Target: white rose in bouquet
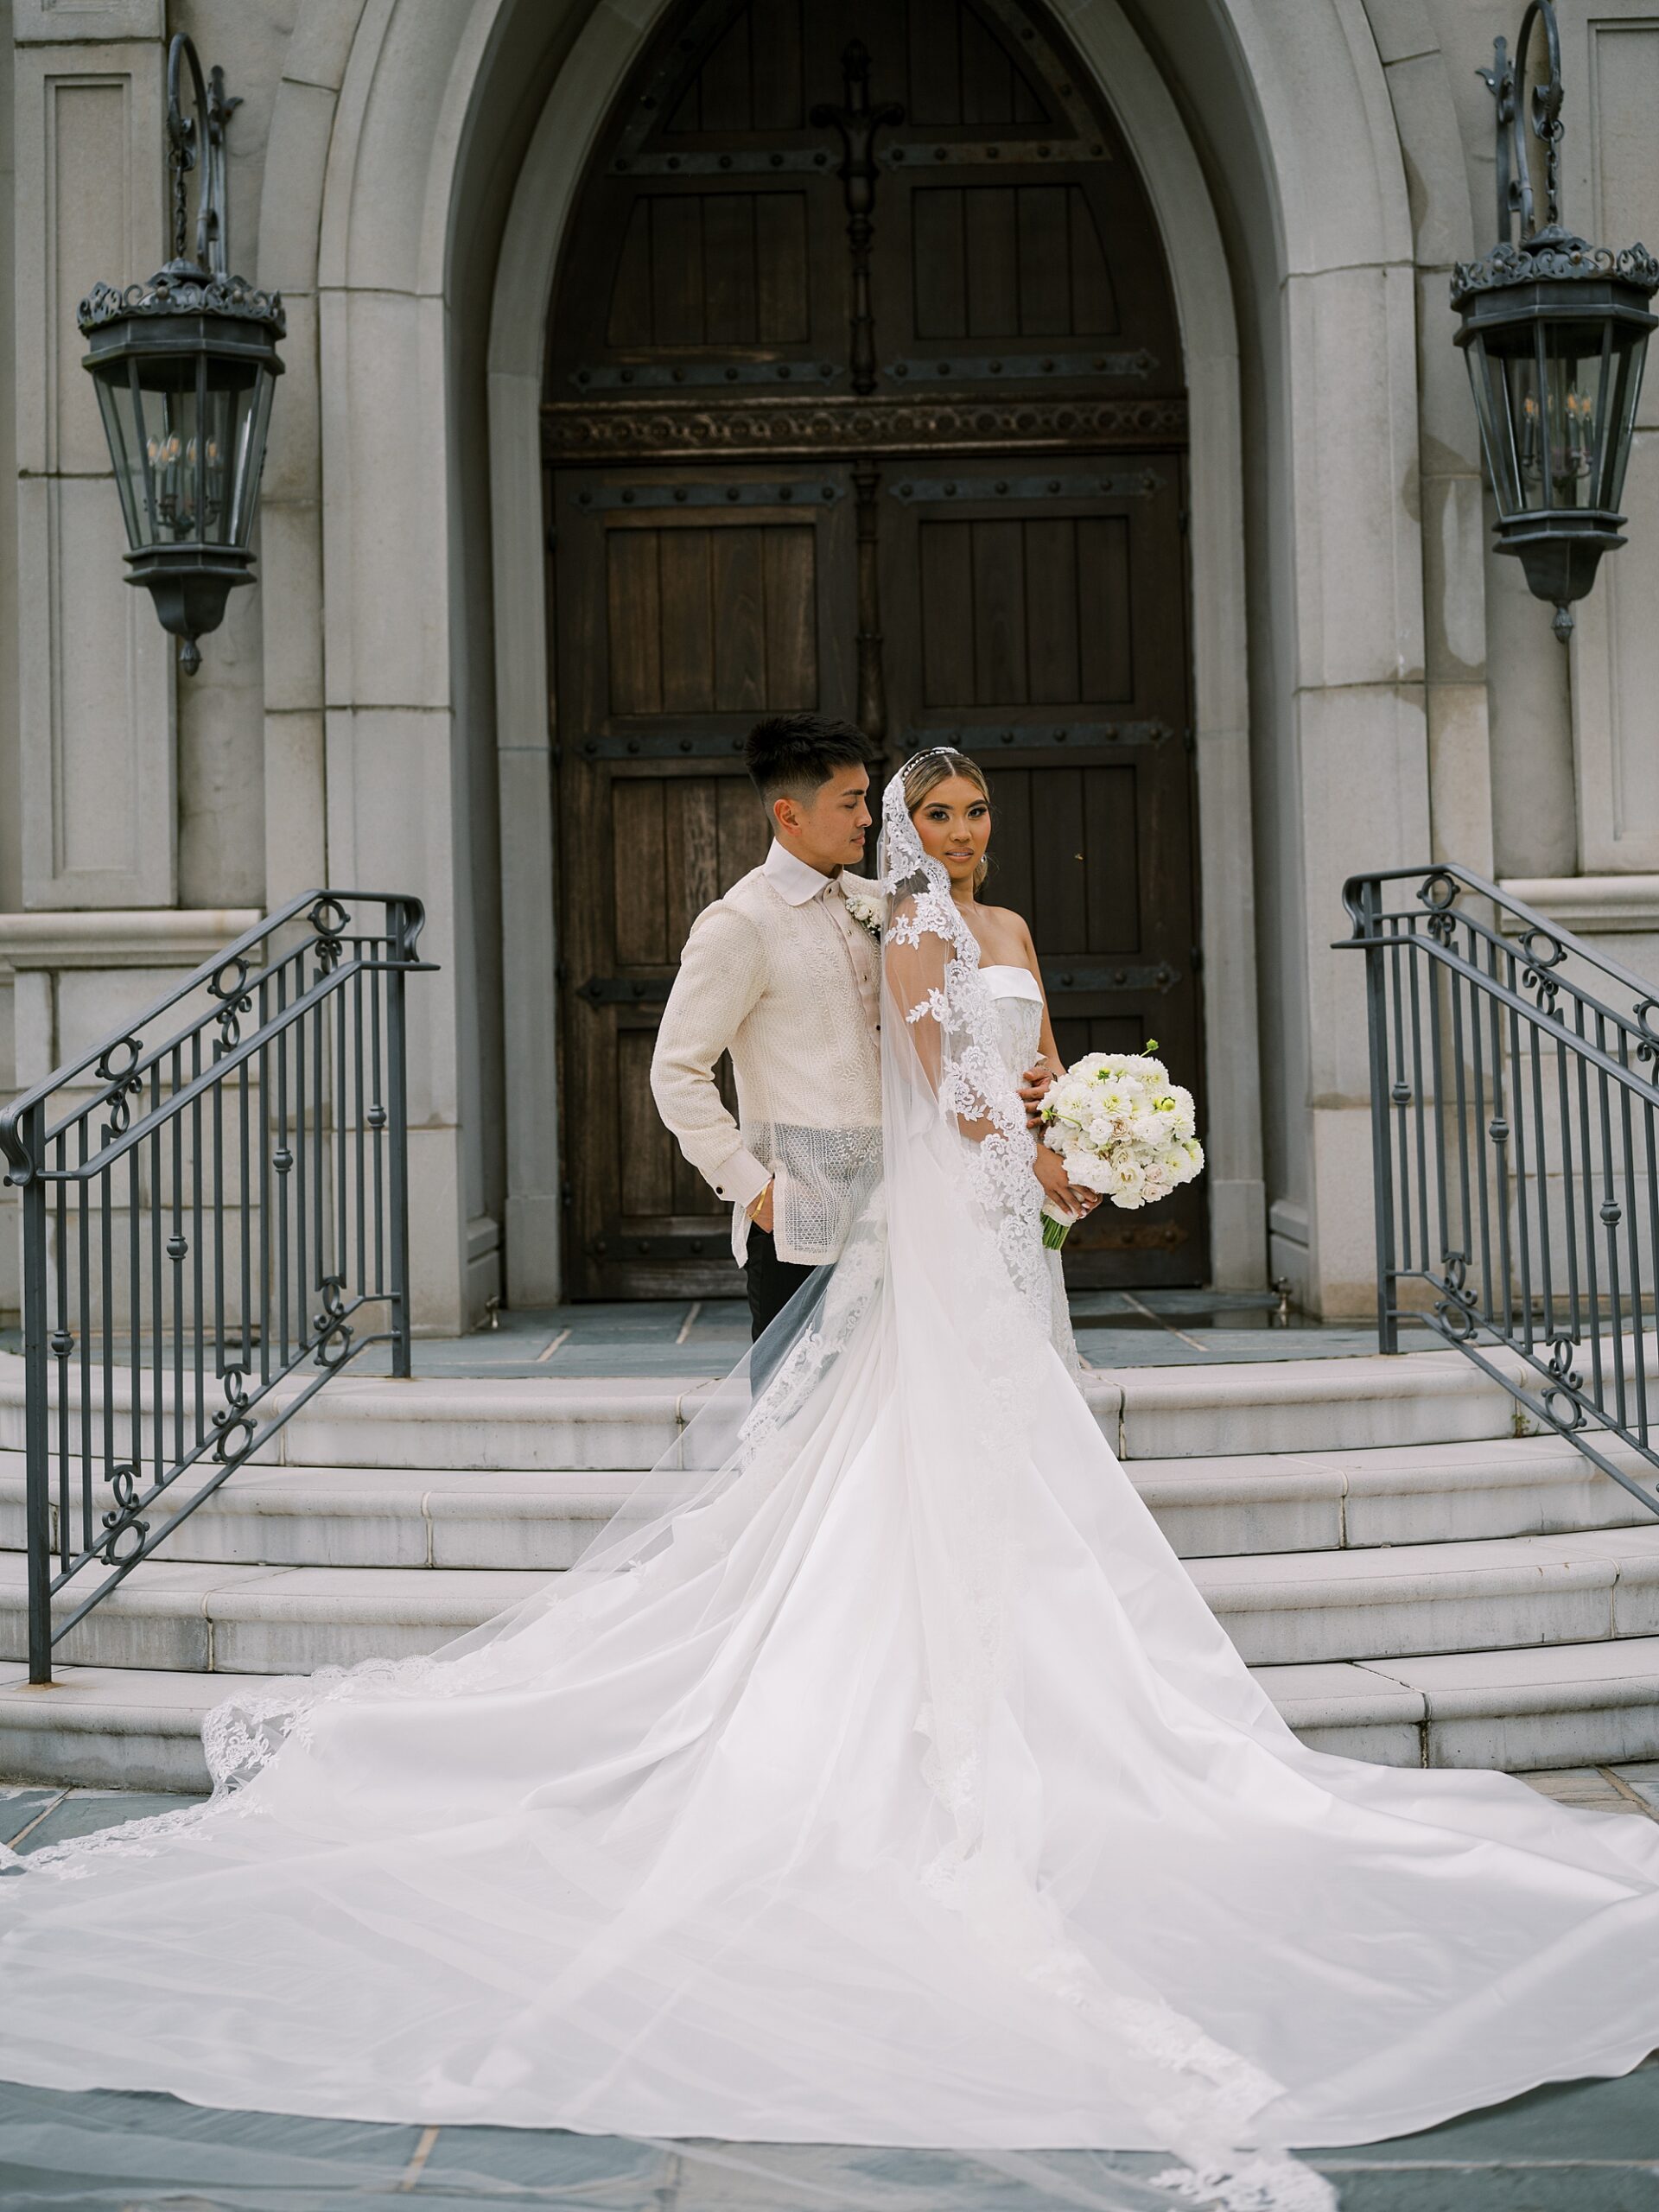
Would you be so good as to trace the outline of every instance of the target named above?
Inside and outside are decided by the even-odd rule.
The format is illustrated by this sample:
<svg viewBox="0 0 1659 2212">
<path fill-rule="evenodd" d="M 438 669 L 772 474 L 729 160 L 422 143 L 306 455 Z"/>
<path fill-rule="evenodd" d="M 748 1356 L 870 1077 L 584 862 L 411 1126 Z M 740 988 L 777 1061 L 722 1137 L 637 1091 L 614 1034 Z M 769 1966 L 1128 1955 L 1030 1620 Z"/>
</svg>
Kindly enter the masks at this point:
<svg viewBox="0 0 1659 2212">
<path fill-rule="evenodd" d="M 1202 1172 L 1205 1157 L 1196 1135 L 1195 1107 L 1190 1091 L 1172 1081 L 1151 1040 L 1145 1054 L 1085 1054 L 1064 1072 L 1046 1094 L 1041 1108 L 1042 1141 L 1062 1158 L 1072 1185 L 1100 1192 L 1122 1210 L 1135 1210 L 1163 1198 Z M 1043 1209 L 1043 1242 L 1052 1249 L 1062 1245 L 1071 1224 L 1046 1204 Z"/>
</svg>

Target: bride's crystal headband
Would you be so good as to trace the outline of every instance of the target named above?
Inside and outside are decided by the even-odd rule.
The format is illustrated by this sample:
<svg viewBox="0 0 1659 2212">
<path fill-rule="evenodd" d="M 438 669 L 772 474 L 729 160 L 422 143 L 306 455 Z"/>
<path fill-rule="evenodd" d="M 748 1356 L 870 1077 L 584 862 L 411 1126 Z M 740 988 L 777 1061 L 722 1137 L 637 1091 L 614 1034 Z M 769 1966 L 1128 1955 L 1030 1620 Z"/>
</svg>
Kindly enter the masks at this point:
<svg viewBox="0 0 1659 2212">
<path fill-rule="evenodd" d="M 959 748 L 950 746 L 938 746 L 906 757 L 899 773 L 901 778 L 908 774 L 909 771 L 921 763 L 935 758 L 963 759 L 967 757 Z"/>
</svg>

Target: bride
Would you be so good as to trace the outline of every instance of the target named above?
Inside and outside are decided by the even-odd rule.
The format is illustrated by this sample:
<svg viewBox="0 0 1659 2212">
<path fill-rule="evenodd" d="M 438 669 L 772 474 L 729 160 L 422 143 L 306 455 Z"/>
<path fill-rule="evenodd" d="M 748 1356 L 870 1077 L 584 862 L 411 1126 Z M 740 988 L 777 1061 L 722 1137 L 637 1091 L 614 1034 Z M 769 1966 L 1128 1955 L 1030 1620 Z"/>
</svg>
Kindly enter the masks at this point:
<svg viewBox="0 0 1659 2212">
<path fill-rule="evenodd" d="M 1328 2185 L 1287 2148 L 1372 2141 L 1562 2076 L 1624 2072 L 1659 2043 L 1659 1835 L 1648 1822 L 1560 1809 L 1503 1775 L 1375 1768 L 1302 1747 L 1256 1686 L 1141 1503 L 1068 1374 L 1017 1074 L 1043 1021 L 1028 940 L 974 903 L 964 859 L 926 806 L 969 807 L 957 761 L 885 792 L 882 1066 L 885 1166 L 839 1261 L 795 1297 L 761 1389 L 740 1368 L 575 1570 L 436 1656 L 285 1684 L 216 1711 L 204 1732 L 217 1790 L 207 1805 L 37 1853 L 0 1885 L 0 2077 L 64 2088 L 105 2086 L 282 2113 L 769 2142 L 1166 2152 L 1180 2165 L 1072 2201 L 1140 2206 L 1166 2196 L 1294 2212 L 1332 2203 Z"/>
</svg>

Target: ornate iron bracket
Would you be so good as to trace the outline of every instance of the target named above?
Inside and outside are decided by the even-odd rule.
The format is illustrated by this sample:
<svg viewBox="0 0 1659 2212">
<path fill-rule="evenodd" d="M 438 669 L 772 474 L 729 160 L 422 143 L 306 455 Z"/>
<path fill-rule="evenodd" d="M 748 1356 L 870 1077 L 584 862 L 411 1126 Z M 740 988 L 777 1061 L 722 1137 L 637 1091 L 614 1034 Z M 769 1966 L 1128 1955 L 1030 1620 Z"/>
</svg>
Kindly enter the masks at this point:
<svg viewBox="0 0 1659 2212">
<path fill-rule="evenodd" d="M 889 102 L 873 108 L 870 100 L 870 55 L 861 41 L 854 39 L 841 57 L 845 95 L 842 105 L 819 104 L 811 110 L 810 121 L 816 128 L 836 127 L 843 143 L 843 159 L 838 173 L 842 181 L 852 265 L 853 286 L 849 364 L 854 393 L 871 394 L 876 388 L 876 365 L 870 280 L 874 187 L 878 171 L 874 150 L 876 130 L 904 122 L 906 111 L 901 105 Z"/>
<path fill-rule="evenodd" d="M 1513 54 L 1501 35 L 1494 41 L 1494 67 L 1477 72 L 1493 95 L 1497 108 L 1497 194 L 1498 237 L 1504 243 L 1513 240 L 1516 217 L 1519 217 L 1522 244 L 1538 231 L 1522 115 L 1526 92 L 1527 55 L 1535 19 L 1541 18 L 1547 48 L 1548 74 L 1545 81 L 1532 87 L 1529 124 L 1533 134 L 1546 148 L 1546 228 L 1560 226 L 1560 146 L 1564 135 L 1559 31 L 1551 0 L 1529 0 Z"/>
<path fill-rule="evenodd" d="M 171 169 L 174 263 L 187 263 L 188 209 L 187 177 L 206 156 L 198 195 L 194 264 L 211 276 L 227 277 L 229 266 L 228 200 L 226 185 L 225 128 L 241 98 L 226 94 L 223 70 L 215 65 L 205 80 L 194 45 L 187 34 L 174 35 L 168 54 L 166 129 Z M 188 64 L 194 115 L 186 115 L 181 99 L 182 69 Z"/>
</svg>

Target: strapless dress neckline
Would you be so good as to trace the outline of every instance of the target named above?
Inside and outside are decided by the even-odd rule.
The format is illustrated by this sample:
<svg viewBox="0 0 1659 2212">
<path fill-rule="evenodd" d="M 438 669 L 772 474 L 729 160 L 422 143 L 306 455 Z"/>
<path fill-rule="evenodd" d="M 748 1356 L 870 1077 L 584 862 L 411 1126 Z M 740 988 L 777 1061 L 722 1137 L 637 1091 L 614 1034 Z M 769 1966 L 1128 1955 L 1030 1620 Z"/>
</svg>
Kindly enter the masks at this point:
<svg viewBox="0 0 1659 2212">
<path fill-rule="evenodd" d="M 978 972 L 988 983 L 995 996 L 1025 997 L 1040 1002 L 1041 990 L 1038 979 L 1022 966 L 1008 963 L 983 963 Z M 1009 981 L 995 981 L 992 979 L 1013 979 Z"/>
</svg>

